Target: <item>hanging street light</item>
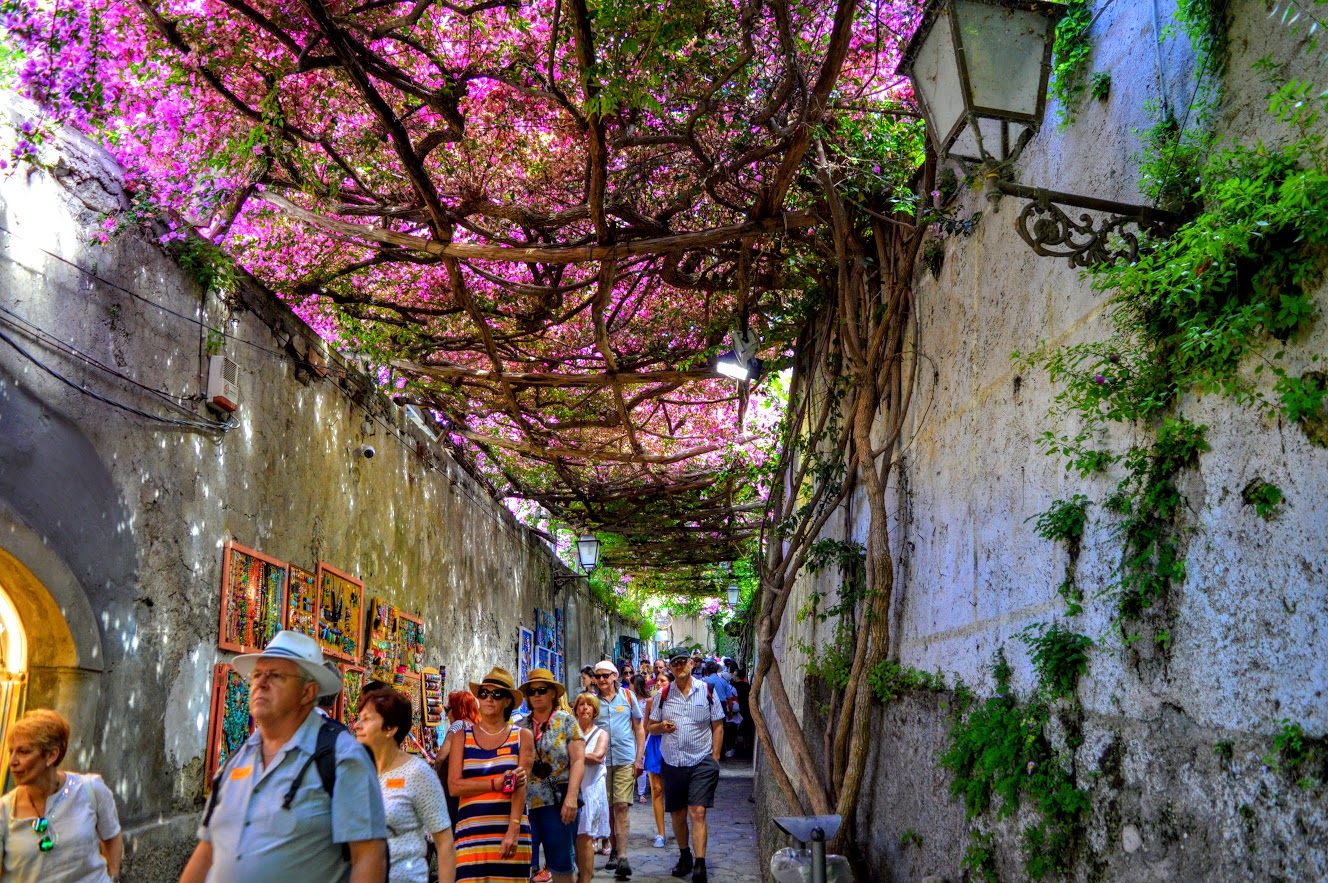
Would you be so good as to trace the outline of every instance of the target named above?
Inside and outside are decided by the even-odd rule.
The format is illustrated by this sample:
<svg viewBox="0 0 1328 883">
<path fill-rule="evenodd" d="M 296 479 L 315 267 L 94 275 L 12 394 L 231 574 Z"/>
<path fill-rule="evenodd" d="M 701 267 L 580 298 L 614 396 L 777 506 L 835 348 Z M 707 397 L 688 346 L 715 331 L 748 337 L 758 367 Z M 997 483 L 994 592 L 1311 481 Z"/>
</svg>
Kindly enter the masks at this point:
<svg viewBox="0 0 1328 883">
<path fill-rule="evenodd" d="M 730 584 L 727 589 L 728 603 L 730 607 L 736 609 L 740 600 L 740 590 L 738 586 L 733 584 Z"/>
<path fill-rule="evenodd" d="M 600 542 L 593 534 L 587 532 L 582 534 L 576 543 L 579 562 L 583 570 L 589 575 L 599 564 Z"/>
<path fill-rule="evenodd" d="M 719 374 L 743 382 L 753 382 L 758 379 L 763 369 L 763 361 L 755 357 L 759 343 L 754 333 L 734 330 L 732 334 L 733 349 L 723 352 L 717 361 L 716 369 Z"/>
<path fill-rule="evenodd" d="M 1012 180 L 1012 167 L 1029 140 L 1038 132 L 1044 115 L 1056 26 L 1067 10 L 1066 4 L 1044 0 L 930 0 L 924 12 L 923 21 L 902 56 L 898 70 L 912 81 L 931 139 L 941 157 L 954 159 L 969 167 L 979 166 L 996 195 L 1005 194 L 1031 199 L 1015 221 L 1020 236 L 1040 255 L 1068 258 L 1072 267 L 1084 267 L 1125 256 L 1137 258 L 1137 234 L 1122 229 L 1129 224 L 1141 230 L 1171 226 L 1181 219 L 1171 212 L 1021 185 Z M 1057 204 L 1112 214 L 1097 228 L 1087 214 L 1073 221 Z"/>
</svg>

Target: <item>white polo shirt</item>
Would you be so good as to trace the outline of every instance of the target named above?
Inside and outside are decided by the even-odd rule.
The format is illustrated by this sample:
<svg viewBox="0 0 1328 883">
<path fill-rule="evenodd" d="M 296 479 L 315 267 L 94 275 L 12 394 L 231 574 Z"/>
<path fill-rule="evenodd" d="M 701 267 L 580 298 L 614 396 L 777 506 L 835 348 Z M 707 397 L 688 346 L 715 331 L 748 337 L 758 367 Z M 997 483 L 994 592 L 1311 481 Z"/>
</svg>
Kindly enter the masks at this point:
<svg viewBox="0 0 1328 883">
<path fill-rule="evenodd" d="M 676 725 L 675 732 L 663 734 L 661 740 L 661 755 L 664 762 L 675 767 L 694 766 L 713 755 L 714 745 L 711 723 L 725 718 L 719 696 L 711 698 L 709 685 L 693 676 L 690 693 L 684 693 L 676 682 L 669 685 L 663 701 L 654 703 L 651 713 L 651 722 L 673 721 Z"/>
</svg>

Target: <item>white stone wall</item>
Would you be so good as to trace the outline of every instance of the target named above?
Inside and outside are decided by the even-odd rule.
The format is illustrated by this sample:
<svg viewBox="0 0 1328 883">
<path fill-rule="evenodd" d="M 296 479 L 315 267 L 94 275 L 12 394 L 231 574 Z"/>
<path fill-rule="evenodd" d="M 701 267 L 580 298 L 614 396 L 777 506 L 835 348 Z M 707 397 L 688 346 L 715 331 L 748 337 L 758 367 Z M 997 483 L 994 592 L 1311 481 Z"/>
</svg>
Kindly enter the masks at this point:
<svg viewBox="0 0 1328 883">
<path fill-rule="evenodd" d="M 949 241 L 939 279 L 922 270 L 915 280 L 924 366 L 905 439 L 904 467 L 891 482 L 892 535 L 901 577 L 895 649 L 902 664 L 959 677 L 989 694 L 991 655 L 1002 646 L 1015 669 L 1015 689 L 1025 695 L 1035 682 L 1024 645 L 1014 637 L 1030 623 L 1065 618 L 1057 592 L 1066 564 L 1066 550 L 1036 537 L 1030 518 L 1077 492 L 1095 501 L 1076 574 L 1088 601 L 1070 627 L 1101 642 L 1079 687 L 1086 741 L 1076 754 L 1077 783 L 1093 792 L 1094 809 L 1078 879 L 1321 879 L 1328 871 L 1322 792 L 1302 792 L 1262 766 L 1282 718 L 1297 721 L 1315 738 L 1328 733 L 1324 652 L 1328 645 L 1328 450 L 1311 445 L 1301 430 L 1219 396 L 1185 397 L 1180 412 L 1207 428 L 1211 448 L 1179 482 L 1186 501 L 1188 579 L 1171 590 L 1177 613 L 1169 659 L 1143 645 L 1133 663 L 1112 627 L 1111 586 L 1120 551 L 1101 503 L 1119 475 L 1080 479 L 1034 443 L 1041 432 L 1065 430 L 1046 416 L 1055 392 L 1043 370 L 1023 371 L 1011 361 L 1010 353 L 1104 337 L 1103 297 L 1062 260 L 1035 256 L 1012 229 L 1023 200 L 1004 198 L 995 213 L 981 193 L 961 196 L 961 213 L 984 212 L 974 235 Z M 1015 169 L 1020 183 L 1137 204 L 1138 130 L 1153 124 L 1142 106 L 1161 89 L 1153 49 L 1152 3 L 1142 0 L 1098 3 L 1091 68 L 1113 76 L 1109 100 L 1084 102 L 1077 123 L 1058 131 L 1052 114 Z M 918 765 L 933 765 L 945 739 L 945 718 L 936 701 L 911 698 L 881 713 L 871 797 L 860 828 L 881 879 L 919 879 L 929 872 L 960 880 L 965 825 L 940 780 L 928 781 Z M 1266 113 L 1267 82 L 1250 67 L 1265 54 L 1288 63 L 1282 75 L 1328 85 L 1328 70 L 1302 53 L 1305 29 L 1294 35 L 1258 1 L 1230 3 L 1229 48 L 1223 101 L 1214 124 L 1220 139 L 1277 143 L 1287 137 Z M 1194 61 L 1184 36 L 1174 36 L 1162 46 L 1163 90 L 1179 114 L 1194 95 Z M 797 710 L 806 703 L 796 642 L 823 643 L 832 633 L 787 616 L 777 651 Z M 1255 475 L 1283 488 L 1287 502 L 1279 519 L 1264 522 L 1239 494 Z M 1287 370 L 1306 370 L 1311 355 L 1328 353 L 1328 326 L 1321 320 L 1288 350 Z M 1007 822 L 998 841 L 1002 879 L 1021 879 L 1019 826 Z M 1216 762 L 1211 746 L 1221 739 L 1235 743 L 1230 769 Z M 908 851 L 899 846 L 900 831 L 923 832 L 928 844 Z M 866 506 L 857 500 L 851 533 L 865 542 Z M 1143 846 L 1126 853 L 1121 837 L 1127 824 L 1140 831 Z M 793 611 L 805 601 L 814 581 L 805 577 L 789 604 Z M 1174 3 L 1160 3 L 1162 22 L 1170 21 Z M 1316 306 L 1328 312 L 1328 297 L 1321 288 Z"/>
</svg>

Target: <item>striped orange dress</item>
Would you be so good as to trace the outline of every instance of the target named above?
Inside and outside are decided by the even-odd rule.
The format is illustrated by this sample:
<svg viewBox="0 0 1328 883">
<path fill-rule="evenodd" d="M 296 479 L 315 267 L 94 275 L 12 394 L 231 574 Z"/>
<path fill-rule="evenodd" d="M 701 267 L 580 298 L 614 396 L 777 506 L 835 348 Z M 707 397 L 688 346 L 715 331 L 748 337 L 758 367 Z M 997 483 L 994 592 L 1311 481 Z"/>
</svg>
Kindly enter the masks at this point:
<svg viewBox="0 0 1328 883">
<path fill-rule="evenodd" d="M 457 880 L 497 883 L 527 883 L 530 873 L 531 843 L 528 819 L 523 806 L 516 854 L 506 860 L 501 858 L 501 843 L 507 831 L 512 797 L 495 791 L 478 795 L 461 797 L 454 833 L 457 858 Z M 493 750 L 485 750 L 476 742 L 472 722 L 466 722 L 463 761 L 463 778 L 484 778 L 498 776 L 516 769 L 519 761 L 520 729 L 511 725 L 506 740 Z"/>
</svg>

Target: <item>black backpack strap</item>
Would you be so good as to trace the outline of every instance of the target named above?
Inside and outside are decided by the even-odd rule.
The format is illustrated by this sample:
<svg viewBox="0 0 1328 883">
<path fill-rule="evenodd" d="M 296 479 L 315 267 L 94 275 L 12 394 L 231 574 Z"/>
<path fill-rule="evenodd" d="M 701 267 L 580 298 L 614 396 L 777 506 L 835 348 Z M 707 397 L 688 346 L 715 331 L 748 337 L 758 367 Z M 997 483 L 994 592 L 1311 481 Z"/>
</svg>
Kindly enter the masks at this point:
<svg viewBox="0 0 1328 883">
<path fill-rule="evenodd" d="M 219 793 L 226 774 L 239 750 L 231 754 L 217 771 L 212 781 L 211 791 L 208 798 L 202 820 L 202 826 L 207 827 L 219 800 Z"/>
<path fill-rule="evenodd" d="M 291 783 L 282 803 L 282 809 L 289 809 L 297 793 L 310 766 L 316 764 L 322 787 L 331 798 L 334 791 L 336 772 L 336 739 L 346 728 L 338 722 L 324 719 L 318 730 L 314 752 L 308 757 Z"/>
</svg>

